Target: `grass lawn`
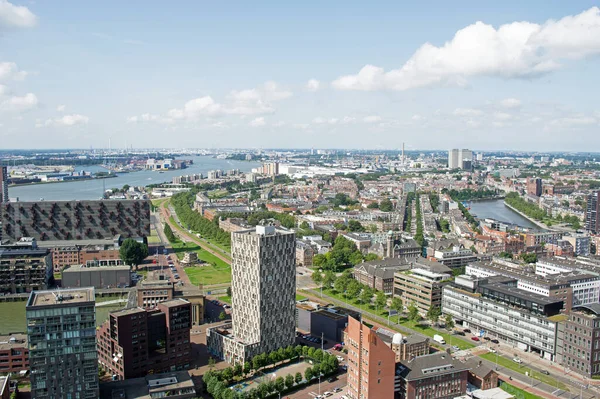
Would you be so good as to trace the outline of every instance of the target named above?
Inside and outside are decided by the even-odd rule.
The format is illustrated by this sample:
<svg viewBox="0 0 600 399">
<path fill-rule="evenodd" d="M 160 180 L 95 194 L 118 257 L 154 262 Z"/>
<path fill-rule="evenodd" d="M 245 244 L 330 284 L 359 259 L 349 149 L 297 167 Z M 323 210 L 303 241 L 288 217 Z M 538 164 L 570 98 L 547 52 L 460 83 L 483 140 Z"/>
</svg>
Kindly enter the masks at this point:
<svg viewBox="0 0 600 399">
<path fill-rule="evenodd" d="M 533 394 L 529 392 L 527 392 L 521 389 L 507 383 L 502 383 L 500 386 L 501 389 L 517 398 L 522 399 L 542 399 L 542 397 Z"/>
<path fill-rule="evenodd" d="M 227 265 L 226 267 L 222 267 L 211 265 L 203 265 L 205 266 L 191 267 L 185 267 L 184 270 L 188 276 L 192 284 L 196 285 L 200 284 L 207 285 L 218 284 L 231 282 L 231 268 Z"/>
<path fill-rule="evenodd" d="M 185 243 L 179 240 L 178 239 L 175 243 L 171 243 L 173 249 L 179 259 L 183 258 L 185 252 L 193 251 L 197 253 L 199 259 L 205 262 L 215 265 L 220 268 L 229 268 L 229 265 L 221 259 L 209 252 L 203 249 L 198 245 L 194 243 L 190 242 Z"/>
<path fill-rule="evenodd" d="M 409 321 L 401 316 L 399 324 L 404 327 L 420 333 L 427 336 L 432 337 L 437 334 L 442 335 L 448 344 L 455 345 L 461 349 L 467 349 L 475 347 L 475 345 L 454 335 L 436 330 L 427 325 L 423 324 L 423 325 Z M 324 291 L 327 295 L 343 302 L 348 303 L 357 307 L 366 313 L 386 318 L 388 317 L 388 311 L 384 309 L 377 311 L 372 305 L 368 306 L 363 305 L 357 298 L 349 299 L 345 298 L 334 290 L 329 289 Z M 391 318 L 392 322 L 397 320 L 397 316 L 392 316 Z"/>
<path fill-rule="evenodd" d="M 231 250 L 230 246 L 222 244 L 216 241 L 211 241 L 205 237 L 201 237 L 211 244 L 208 246 L 215 247 L 211 249 L 215 250 L 219 248 L 227 253 L 222 254 L 230 259 L 230 254 Z M 194 239 L 198 239 L 195 233 L 191 233 L 187 230 L 178 225 L 173 216 L 169 218 L 170 223 L 178 230 L 180 234 L 183 234 L 189 237 Z"/>
<path fill-rule="evenodd" d="M 127 299 L 128 295 L 114 295 L 104 296 L 96 295 L 95 299 L 96 303 L 106 302 L 115 300 L 120 299 Z"/>
<path fill-rule="evenodd" d="M 307 299 L 307 297 L 297 294 L 296 295 L 296 301 L 300 301 L 306 299 Z"/>
<path fill-rule="evenodd" d="M 225 303 L 230 304 L 232 303 L 232 298 L 229 296 L 220 296 L 222 297 L 218 297 L 218 300 Z"/>
<path fill-rule="evenodd" d="M 529 372 L 533 377 L 535 379 L 557 388 L 568 391 L 567 387 L 563 383 L 558 381 L 551 376 L 542 374 L 536 371 L 532 371 L 527 365 L 523 364 L 519 364 L 510 359 L 501 356 L 497 356 L 498 366 L 507 368 L 523 374 Z M 491 362 L 496 362 L 496 354 L 490 353 L 484 354 L 479 356 Z M 522 358 L 523 362 L 527 360 Z"/>
<path fill-rule="evenodd" d="M 151 230 L 151 235 L 147 237 L 148 244 L 157 244 L 161 242 L 159 237 L 157 233 L 153 227 Z"/>
<path fill-rule="evenodd" d="M 26 322 L 25 311 L 26 301 L 18 301 L 14 302 L 0 302 L 0 334 L 5 334 L 20 332 L 26 332 Z"/>
</svg>

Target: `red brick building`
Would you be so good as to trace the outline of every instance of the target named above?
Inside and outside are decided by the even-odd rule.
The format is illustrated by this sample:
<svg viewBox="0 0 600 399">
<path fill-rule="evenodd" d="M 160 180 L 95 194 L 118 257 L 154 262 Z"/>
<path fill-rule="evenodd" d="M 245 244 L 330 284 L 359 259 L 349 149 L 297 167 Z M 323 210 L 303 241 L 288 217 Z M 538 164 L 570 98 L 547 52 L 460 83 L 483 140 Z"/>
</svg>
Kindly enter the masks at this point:
<svg viewBox="0 0 600 399">
<path fill-rule="evenodd" d="M 438 352 L 436 353 L 412 358 L 406 361 L 402 361 L 397 364 L 397 378 L 396 385 L 399 386 L 398 397 L 402 399 L 415 399 L 419 398 L 438 399 L 451 399 L 466 394 L 467 382 L 469 374 L 469 367 L 465 364 L 452 358 L 451 355 L 445 352 Z"/>
<path fill-rule="evenodd" d="M 348 351 L 348 387 L 347 396 L 351 399 L 369 399 L 394 398 L 395 353 L 372 329 L 352 317 L 348 317 L 348 325 L 346 333 L 346 347 Z"/>
<path fill-rule="evenodd" d="M 190 340 L 191 320 L 191 304 L 185 299 L 174 299 L 164 302 L 158 303 L 154 310 L 147 310 L 137 307 L 109 313 L 109 320 L 104 323 L 97 332 L 98 360 L 102 368 L 116 379 L 121 380 L 131 378 L 143 377 L 147 374 L 186 369 L 189 367 L 192 353 Z"/>
<path fill-rule="evenodd" d="M 29 352 L 27 342 L 27 336 L 23 334 L 14 334 L 9 336 L 0 336 L 0 374 L 11 373 L 17 373 L 23 370 L 29 370 Z"/>
</svg>

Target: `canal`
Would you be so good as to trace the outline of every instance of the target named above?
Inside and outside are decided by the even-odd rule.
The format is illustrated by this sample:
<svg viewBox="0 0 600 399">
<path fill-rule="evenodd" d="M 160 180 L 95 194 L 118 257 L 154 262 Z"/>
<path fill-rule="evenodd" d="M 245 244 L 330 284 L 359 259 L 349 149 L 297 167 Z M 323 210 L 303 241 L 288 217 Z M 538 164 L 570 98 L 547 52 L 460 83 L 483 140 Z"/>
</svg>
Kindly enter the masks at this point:
<svg viewBox="0 0 600 399">
<path fill-rule="evenodd" d="M 540 228 L 519 214 L 504 205 L 504 199 L 499 199 L 497 200 L 475 201 L 469 203 L 470 205 L 470 213 L 475 216 L 481 219 L 489 218 L 501 221 L 515 224 L 522 227 L 532 228 L 540 231 Z"/>
</svg>

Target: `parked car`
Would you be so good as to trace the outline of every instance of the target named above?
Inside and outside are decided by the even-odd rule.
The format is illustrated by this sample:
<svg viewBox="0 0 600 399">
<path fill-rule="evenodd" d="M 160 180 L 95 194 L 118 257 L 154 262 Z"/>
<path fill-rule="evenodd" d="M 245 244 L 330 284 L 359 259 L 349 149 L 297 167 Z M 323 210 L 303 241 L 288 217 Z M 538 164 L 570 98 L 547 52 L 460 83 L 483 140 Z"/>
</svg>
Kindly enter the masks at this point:
<svg viewBox="0 0 600 399">
<path fill-rule="evenodd" d="M 474 336 L 470 338 L 474 341 L 480 341 L 480 339 L 478 337 Z"/>
<path fill-rule="evenodd" d="M 335 393 L 342 392 L 343 389 L 341 387 L 337 387 L 333 389 L 334 394 Z"/>
<path fill-rule="evenodd" d="M 330 382 L 330 383 L 335 381 L 337 379 L 335 377 L 331 377 L 326 381 Z"/>
<path fill-rule="evenodd" d="M 451 347 L 453 348 L 452 349 L 455 351 L 459 351 L 461 349 L 457 346 L 455 345 Z"/>
<path fill-rule="evenodd" d="M 467 328 L 468 329 L 464 329 L 463 332 L 466 333 L 471 333 L 471 330 Z"/>
<path fill-rule="evenodd" d="M 485 338 L 483 339 L 488 341 L 492 339 L 486 336 L 487 337 L 483 337 Z"/>
<path fill-rule="evenodd" d="M 331 392 L 327 391 L 325 392 L 324 392 L 323 396 L 326 397 L 332 396 L 334 394 Z"/>
<path fill-rule="evenodd" d="M 541 370 L 541 373 L 546 375 L 550 375 L 550 373 L 546 370 Z"/>
<path fill-rule="evenodd" d="M 493 348 L 488 348 L 488 351 L 492 353 L 496 353 L 496 350 Z"/>
<path fill-rule="evenodd" d="M 499 341 L 496 339 L 492 339 L 491 342 L 497 344 L 499 344 Z"/>
<path fill-rule="evenodd" d="M 522 360 L 520 358 L 516 357 L 512 359 L 514 360 L 513 361 L 519 364 L 523 363 L 522 362 Z"/>
<path fill-rule="evenodd" d="M 465 333 L 462 331 L 455 331 L 454 334 L 457 335 L 461 336 L 465 336 Z"/>
</svg>

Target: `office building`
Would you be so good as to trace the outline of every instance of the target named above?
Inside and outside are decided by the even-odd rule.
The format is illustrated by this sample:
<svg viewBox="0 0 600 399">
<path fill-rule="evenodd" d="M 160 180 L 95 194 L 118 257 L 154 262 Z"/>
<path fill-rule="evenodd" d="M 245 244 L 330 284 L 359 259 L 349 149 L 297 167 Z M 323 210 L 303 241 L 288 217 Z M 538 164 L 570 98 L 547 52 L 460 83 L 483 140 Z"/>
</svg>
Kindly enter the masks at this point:
<svg viewBox="0 0 600 399">
<path fill-rule="evenodd" d="M 557 324 L 562 318 L 560 312 L 563 307 L 563 301 L 530 292 L 517 288 L 515 280 L 502 277 L 479 278 L 467 275 L 457 276 L 453 284 L 444 286 L 442 300 L 442 313 L 451 315 L 458 325 L 469 328 L 475 332 L 484 332 L 485 336 L 498 339 L 523 349 L 535 352 L 538 356 L 554 361 L 556 354 L 556 344 Z"/>
<path fill-rule="evenodd" d="M 207 330 L 207 343 L 212 353 L 232 363 L 243 362 L 257 354 L 269 352 L 295 343 L 295 305 L 296 271 L 295 261 L 296 253 L 294 232 L 277 229 L 271 225 L 259 225 L 253 230 L 235 232 L 231 234 L 232 240 L 231 250 L 232 258 L 232 306 L 235 310 L 232 315 L 231 330 L 223 333 L 225 327 Z"/>
<path fill-rule="evenodd" d="M 98 361 L 103 369 L 111 375 L 113 379 L 124 379 L 142 377 L 148 374 L 186 369 L 190 366 L 191 354 L 190 332 L 191 328 L 191 307 L 189 302 L 183 299 L 175 299 L 158 303 L 155 309 L 129 308 L 109 313 L 109 318 L 97 332 L 98 348 Z"/>
<path fill-rule="evenodd" d="M 55 241 L 42 241 L 38 242 L 38 246 L 50 249 L 52 253 L 53 264 L 55 273 L 60 273 L 64 267 L 74 265 L 103 266 L 118 266 L 123 264 L 120 257 L 119 248 L 123 238 L 118 236 L 112 238 L 102 239 Z"/>
<path fill-rule="evenodd" d="M 156 307 L 158 303 L 168 301 L 174 298 L 174 283 L 167 280 L 151 279 L 145 279 L 138 284 L 137 291 L 137 306 L 146 309 L 150 309 Z"/>
<path fill-rule="evenodd" d="M 587 196 L 587 200 L 585 220 L 585 226 L 586 230 L 594 234 L 600 234 L 600 191 L 595 191 Z"/>
<path fill-rule="evenodd" d="M 131 286 L 131 279 L 130 266 L 96 266 L 74 265 L 64 268 L 61 274 L 61 286 L 66 288 L 85 287 L 93 287 L 98 289 L 117 288 L 125 288 Z"/>
<path fill-rule="evenodd" d="M 100 397 L 114 399 L 155 399 L 159 398 L 180 399 L 190 399 L 199 397 L 196 391 L 194 382 L 188 371 L 175 371 L 165 373 L 153 374 L 133 379 L 113 381 L 107 383 L 103 383 L 100 388 Z"/>
<path fill-rule="evenodd" d="M 461 169 L 470 170 L 472 167 L 473 158 L 473 154 L 471 150 L 465 149 L 451 149 L 448 153 L 448 169 Z"/>
<path fill-rule="evenodd" d="M 348 351 L 347 396 L 351 399 L 369 399 L 394 398 L 394 387 L 395 355 L 391 348 L 378 336 L 374 330 L 353 318 L 349 318 L 345 343 Z"/>
<path fill-rule="evenodd" d="M 453 399 L 466 393 L 469 367 L 458 360 L 453 359 L 451 355 L 445 352 L 439 352 L 423 356 L 415 357 L 399 362 L 396 367 L 397 394 L 400 399 L 419 399 L 423 398 L 448 399 Z"/>
<path fill-rule="evenodd" d="M 15 373 L 20 373 L 18 372 L 29 370 L 29 352 L 27 340 L 27 336 L 23 334 L 12 334 L 8 336 L 0 336 L 0 374 Z"/>
<path fill-rule="evenodd" d="M 48 291 L 35 291 L 31 293 L 26 305 L 27 332 L 29 345 L 31 395 L 33 399 L 88 399 L 97 399 L 99 395 L 98 386 L 98 366 L 97 362 L 95 314 L 95 295 L 94 288 L 78 288 Z"/>
<path fill-rule="evenodd" d="M 275 162 L 271 162 L 263 164 L 262 169 L 262 174 L 271 176 L 275 176 L 279 174 L 279 163 Z"/>
<path fill-rule="evenodd" d="M 304 300 L 296 303 L 296 326 L 298 330 L 319 337 L 323 336 L 327 340 L 335 342 L 344 342 L 344 331 L 347 325 L 349 317 L 360 318 L 360 313 L 345 308 L 334 306 L 322 306 L 318 303 Z"/>
<path fill-rule="evenodd" d="M 540 178 L 528 178 L 527 181 L 527 194 L 529 195 L 538 197 L 542 195 L 542 179 Z"/>
<path fill-rule="evenodd" d="M 411 269 L 411 265 L 405 258 L 391 258 L 387 259 L 364 262 L 355 266 L 353 270 L 353 276 L 360 283 L 383 292 L 388 295 L 393 294 L 394 278 L 394 274 L 399 271 L 405 271 Z"/>
<path fill-rule="evenodd" d="M 111 239 L 119 235 L 123 238 L 135 238 L 146 237 L 150 235 L 150 200 L 87 200 L 85 201 L 47 201 L 6 203 L 0 204 L 0 220 L 2 224 L 2 237 L 6 240 L 16 241 L 21 237 L 32 237 L 39 241 L 47 241 L 97 239 Z"/>
<path fill-rule="evenodd" d="M 576 306 L 565 316 L 565 320 L 559 324 L 557 338 L 557 362 L 566 368 L 584 376 L 590 378 L 600 375 L 600 303 L 594 303 L 588 305 Z"/>
<path fill-rule="evenodd" d="M 35 241 L 27 240 L 23 240 L 13 244 L 4 244 L 0 245 L 0 293 L 6 294 L 25 293 L 46 289 L 49 280 L 52 275 L 52 259 L 49 250 L 39 248 L 35 245 Z"/>
<path fill-rule="evenodd" d="M 586 233 L 578 232 L 573 232 L 569 234 L 564 236 L 563 239 L 570 243 L 573 248 L 574 255 L 579 256 L 586 256 L 590 255 L 590 248 L 591 244 L 590 235 Z"/>
<path fill-rule="evenodd" d="M 478 259 L 476 255 L 472 251 L 472 250 L 461 245 L 453 245 L 448 247 L 444 247 L 441 244 L 436 247 L 436 243 L 432 243 L 434 248 L 433 255 L 438 262 L 450 268 L 456 268 L 464 266 Z"/>
<path fill-rule="evenodd" d="M 0 203 L 7 203 L 9 202 L 8 191 L 8 174 L 7 167 L 5 166 L 0 166 Z"/>
<path fill-rule="evenodd" d="M 452 279 L 452 275 L 445 273 L 438 273 L 420 268 L 416 268 L 408 271 L 394 273 L 394 296 L 402 299 L 404 306 L 408 307 L 412 304 L 415 304 L 421 313 L 425 314 L 432 306 L 440 308 L 442 299 L 442 288 L 444 284 Z"/>
<path fill-rule="evenodd" d="M 403 360 L 408 360 L 413 357 L 426 355 L 430 353 L 430 338 L 417 334 L 406 336 L 402 334 L 382 328 L 374 328 L 374 330 L 379 337 L 391 348 L 395 355 L 395 359 L 396 363 Z"/>
</svg>

